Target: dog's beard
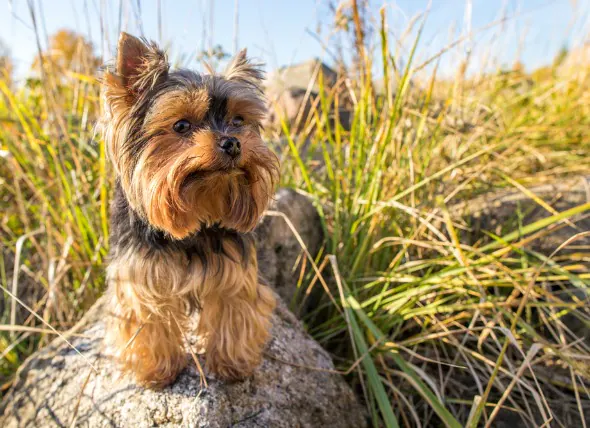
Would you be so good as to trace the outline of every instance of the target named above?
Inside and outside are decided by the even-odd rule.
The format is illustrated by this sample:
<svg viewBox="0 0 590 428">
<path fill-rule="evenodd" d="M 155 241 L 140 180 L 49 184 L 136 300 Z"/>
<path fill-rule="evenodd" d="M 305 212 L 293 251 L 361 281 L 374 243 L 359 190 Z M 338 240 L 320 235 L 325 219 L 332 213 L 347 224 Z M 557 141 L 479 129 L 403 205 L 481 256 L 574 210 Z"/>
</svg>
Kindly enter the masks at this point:
<svg viewBox="0 0 590 428">
<path fill-rule="evenodd" d="M 123 187 L 130 203 L 154 227 L 166 232 L 175 239 L 181 239 L 207 226 L 217 224 L 222 227 L 244 232 L 251 231 L 256 225 L 271 199 L 278 174 L 278 164 L 275 155 L 260 142 L 258 137 L 253 137 L 243 145 L 250 148 L 242 164 L 235 164 L 210 150 L 200 150 L 194 147 L 180 151 L 177 139 L 161 138 L 153 142 L 144 149 L 127 180 L 122 180 Z"/>
</svg>

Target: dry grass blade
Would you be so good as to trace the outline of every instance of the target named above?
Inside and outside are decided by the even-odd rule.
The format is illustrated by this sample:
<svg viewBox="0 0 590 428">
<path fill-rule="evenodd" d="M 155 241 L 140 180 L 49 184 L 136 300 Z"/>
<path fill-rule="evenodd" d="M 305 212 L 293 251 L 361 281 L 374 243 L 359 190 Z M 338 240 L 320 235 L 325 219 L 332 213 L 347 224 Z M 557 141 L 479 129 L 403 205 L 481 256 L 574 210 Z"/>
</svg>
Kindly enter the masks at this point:
<svg viewBox="0 0 590 428">
<path fill-rule="evenodd" d="M 208 383 L 203 369 L 198 359 L 198 357 L 195 353 L 190 342 L 189 341 L 184 331 L 181 327 L 178 321 L 172 312 L 170 315 L 175 322 L 177 326 L 182 333 L 187 347 L 188 347 L 189 351 L 197 369 L 200 377 L 200 381 L 201 387 L 208 388 Z M 202 391 L 199 391 L 199 395 L 200 395 Z"/>
<path fill-rule="evenodd" d="M 18 283 L 20 267 L 20 261 L 23 245 L 26 239 L 44 232 L 44 228 L 41 228 L 34 231 L 28 233 L 20 237 L 17 241 L 15 247 L 15 253 L 13 274 L 12 285 L 12 295 L 17 296 L 18 294 Z M 17 300 L 13 299 L 11 302 L 10 323 L 12 327 L 16 325 L 16 310 Z"/>
<path fill-rule="evenodd" d="M 284 213 L 277 211 L 268 210 L 263 214 L 266 216 L 273 216 L 283 218 L 286 223 L 293 234 L 296 238 L 301 248 L 304 252 L 308 260 L 312 266 L 317 278 L 323 286 L 325 292 L 331 299 L 334 304 L 334 307 L 340 311 L 339 307 L 329 288 L 322 275 L 320 270 L 315 262 L 314 258 L 310 253 L 305 243 L 296 229 L 292 222 Z"/>
<path fill-rule="evenodd" d="M 98 373 L 97 369 L 93 365 L 84 354 L 83 354 L 67 339 L 65 335 L 61 333 L 48 323 L 39 315 L 17 297 L 11 293 L 12 292 L 0 284 L 0 288 L 13 299 L 17 302 L 28 311 L 36 318 L 48 327 L 53 333 L 57 335 L 70 347 L 78 354 L 82 357 L 95 373 Z"/>
<path fill-rule="evenodd" d="M 49 329 L 45 329 L 36 327 L 25 326 L 15 325 L 17 326 L 9 325 L 0 325 L 0 331 L 21 332 L 39 333 L 46 334 L 68 334 L 69 336 L 85 338 L 90 338 L 90 336 L 83 334 L 74 333 L 66 332 L 60 332 Z"/>
<path fill-rule="evenodd" d="M 89 370 L 88 374 L 86 377 L 76 401 L 73 412 L 72 413 L 72 419 L 70 424 L 70 428 L 75 428 L 78 417 L 79 408 L 84 392 L 85 389 L 90 380 L 92 374 L 93 374 L 92 370 Z"/>
</svg>

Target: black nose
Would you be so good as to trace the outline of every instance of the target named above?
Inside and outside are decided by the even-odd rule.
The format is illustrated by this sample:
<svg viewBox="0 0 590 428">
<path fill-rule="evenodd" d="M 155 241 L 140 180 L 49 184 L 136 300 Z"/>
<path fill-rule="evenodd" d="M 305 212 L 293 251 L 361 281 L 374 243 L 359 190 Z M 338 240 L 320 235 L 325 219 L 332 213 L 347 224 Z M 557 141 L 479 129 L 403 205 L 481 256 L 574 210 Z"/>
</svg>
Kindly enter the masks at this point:
<svg viewBox="0 0 590 428">
<path fill-rule="evenodd" d="M 220 146 L 223 151 L 233 158 L 235 158 L 239 156 L 241 152 L 241 145 L 238 139 L 234 137 L 227 137 L 221 141 Z"/>
</svg>

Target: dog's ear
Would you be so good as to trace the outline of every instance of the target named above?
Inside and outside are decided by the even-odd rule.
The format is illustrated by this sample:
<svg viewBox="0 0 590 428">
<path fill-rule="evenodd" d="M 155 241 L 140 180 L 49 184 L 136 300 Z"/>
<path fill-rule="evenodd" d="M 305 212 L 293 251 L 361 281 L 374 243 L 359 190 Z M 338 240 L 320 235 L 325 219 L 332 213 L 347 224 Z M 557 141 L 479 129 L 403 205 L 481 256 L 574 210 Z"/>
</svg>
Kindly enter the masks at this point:
<svg viewBox="0 0 590 428">
<path fill-rule="evenodd" d="M 247 49 L 242 49 L 231 61 L 224 73 L 224 77 L 228 80 L 238 81 L 256 88 L 261 89 L 264 78 L 264 74 L 261 68 L 263 65 L 252 63 L 247 57 Z"/>
<path fill-rule="evenodd" d="M 158 82 L 166 77 L 169 69 L 169 64 L 166 55 L 155 43 L 145 41 L 124 32 L 122 32 L 119 39 L 116 68 L 116 73 L 128 90 L 138 93 L 155 86 Z"/>
</svg>

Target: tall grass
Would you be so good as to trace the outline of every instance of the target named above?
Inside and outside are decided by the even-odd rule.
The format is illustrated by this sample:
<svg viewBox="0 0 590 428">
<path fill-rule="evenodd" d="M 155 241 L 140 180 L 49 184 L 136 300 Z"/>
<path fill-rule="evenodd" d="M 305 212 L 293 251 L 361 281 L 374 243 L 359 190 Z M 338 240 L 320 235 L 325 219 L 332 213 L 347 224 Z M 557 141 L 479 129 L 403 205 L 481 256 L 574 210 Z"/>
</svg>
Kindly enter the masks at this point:
<svg viewBox="0 0 590 428">
<path fill-rule="evenodd" d="M 282 183 L 309 195 L 320 213 L 327 241 L 314 263 L 331 287 L 303 319 L 312 335 L 328 349 L 366 405 L 374 426 L 492 426 L 496 417 L 515 417 L 533 427 L 547 422 L 558 426 L 580 425 L 590 404 L 588 389 L 590 348 L 565 319 L 574 319 L 588 329 L 587 288 L 590 283 L 588 248 L 579 247 L 574 251 L 557 250 L 553 257 L 533 251 L 529 246 L 566 222 L 575 222 L 590 213 L 589 202 L 560 213 L 526 189 L 535 184 L 590 173 L 590 106 L 588 95 L 590 65 L 570 69 L 557 65 L 533 76 L 517 69 L 488 73 L 475 80 L 461 75 L 454 81 L 438 80 L 436 66 L 427 76 L 414 58 L 420 42 L 420 31 L 403 59 L 393 54 L 383 14 L 377 53 L 364 48 L 361 31 L 357 31 L 358 69 L 329 87 L 319 75 L 319 96 L 301 125 L 283 120 L 276 136 L 287 140 L 282 153 Z M 0 372 L 8 389 L 12 374 L 25 357 L 46 343 L 50 325 L 61 331 L 72 325 L 104 289 L 102 266 L 107 249 L 107 209 L 112 176 L 106 161 L 103 143 L 93 134 L 93 124 L 99 111 L 98 87 L 91 69 L 68 70 L 59 74 L 49 66 L 40 80 L 31 80 L 23 89 L 13 89 L 0 80 L 0 141 L 6 154 L 0 161 L 1 243 L 0 278 L 5 294 L 0 335 Z M 521 190 L 547 211 L 546 218 L 529 222 L 526 212 L 515 212 L 514 222 L 473 237 L 469 222 L 456 215 L 456 205 L 482 193 L 507 188 Z M 304 291 L 319 284 L 312 269 L 300 286 Z M 351 110 L 350 123 L 341 123 L 339 108 L 345 106 Z M 26 311 L 14 297 L 19 296 L 43 321 Z M 384 94 L 376 90 L 375 81 L 382 77 Z"/>
<path fill-rule="evenodd" d="M 370 80 L 370 69 L 363 68 L 357 88 L 345 77 L 330 89 L 320 84 L 320 100 L 306 127 L 314 132 L 293 134 L 286 123 L 282 123 L 290 151 L 283 166 L 287 184 L 304 189 L 317 203 L 328 238 L 324 254 L 317 262 L 329 276 L 335 276 L 333 295 L 305 318 L 314 337 L 342 359 L 343 368 L 362 357 L 352 381 L 363 394 L 375 425 L 491 425 L 500 411 L 518 414 L 531 426 L 548 422 L 568 427 L 584 418 L 580 410 L 588 407 L 588 345 L 571 331 L 562 319 L 573 314 L 588 328 L 587 300 L 566 297 L 562 290 L 578 289 L 585 297 L 589 281 L 587 253 L 582 252 L 551 260 L 524 247 L 568 219 L 588 215 L 589 203 L 559 214 L 549 206 L 546 219 L 528 223 L 525 215 L 515 229 L 503 228 L 500 234 L 469 238 L 469 224 L 449 214 L 451 207 L 480 193 L 507 187 L 518 188 L 575 174 L 589 173 L 588 73 L 570 74 L 556 68 L 537 81 L 519 70 L 500 71 L 479 81 L 460 79 L 452 83 L 436 81 L 436 73 L 412 87 L 414 43 L 404 71 L 392 73 L 401 58 L 389 57 L 387 31 L 382 20 L 383 88 L 394 88 L 382 96 L 375 93 Z M 353 112 L 350 128 L 342 126 L 334 109 L 345 100 L 352 102 Z M 324 168 L 310 168 L 318 158 L 323 160 Z M 560 365 L 559 382 L 551 373 Z M 543 207 L 547 204 L 534 195 L 530 196 Z"/>
<path fill-rule="evenodd" d="M 22 358 L 46 342 L 46 335 L 18 330 L 17 325 L 37 325 L 39 321 L 14 298 L 9 296 L 7 290 L 15 296 L 21 296 L 34 311 L 41 314 L 45 322 L 67 329 L 100 294 L 104 287 L 102 263 L 107 252 L 109 175 L 106 168 L 104 146 L 93 141 L 93 123 L 98 107 L 98 88 L 93 78 L 71 74 L 62 77 L 59 86 L 52 87 L 48 82 L 31 80 L 21 90 L 13 90 L 0 80 L 0 115 L 1 119 L 0 140 L 7 155 L 0 160 L 1 184 L 0 196 L 2 207 L 2 259 L 0 263 L 2 285 L 5 289 L 2 314 L 3 330 L 8 332 L 0 337 L 1 360 L 0 372 L 7 380 L 21 362 Z"/>
</svg>

